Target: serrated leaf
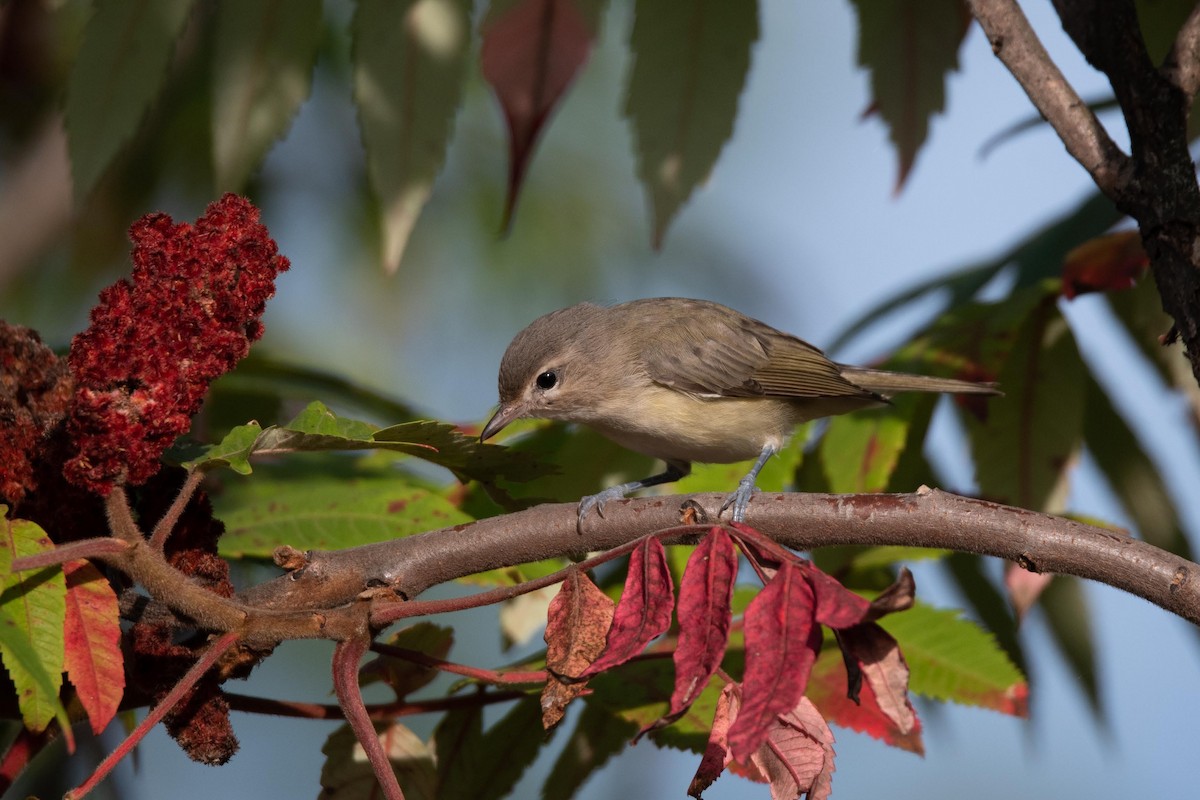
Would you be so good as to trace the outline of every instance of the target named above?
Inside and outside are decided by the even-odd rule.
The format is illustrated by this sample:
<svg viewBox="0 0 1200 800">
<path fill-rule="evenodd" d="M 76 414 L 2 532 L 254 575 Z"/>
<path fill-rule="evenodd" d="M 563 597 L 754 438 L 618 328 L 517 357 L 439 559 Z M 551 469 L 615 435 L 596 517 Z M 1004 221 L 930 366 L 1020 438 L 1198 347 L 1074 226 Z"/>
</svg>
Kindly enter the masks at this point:
<svg viewBox="0 0 1200 800">
<path fill-rule="evenodd" d="M 724 657 L 732 616 L 730 604 L 738 566 L 737 550 L 727 530 L 715 526 L 695 549 L 690 557 L 681 582 L 677 610 L 679 630 L 678 641 L 673 657 L 676 671 L 676 684 L 672 695 L 669 715 L 677 714 L 693 702 L 707 684 Z"/>
<path fill-rule="evenodd" d="M 271 144 L 283 135 L 310 91 L 312 74 L 322 30 L 322 0 L 220 0 L 217 10 L 212 111 L 213 160 L 217 193 L 242 190 L 248 177 L 262 160 Z"/>
<path fill-rule="evenodd" d="M 509 139 L 510 165 L 502 227 L 505 231 L 510 227 L 518 195 L 540 133 L 571 82 L 586 62 L 599 27 L 599 18 L 605 0 L 494 0 L 481 26 L 482 36 L 480 63 L 484 78 L 491 86 L 506 118 Z"/>
<path fill-rule="evenodd" d="M 379 786 L 374 772 L 353 732 L 348 725 L 341 725 L 329 736 L 321 750 L 327 759 L 322 767 L 320 779 L 322 800 L 360 800 L 378 796 Z M 439 796 L 437 789 L 437 778 L 433 754 L 422 740 L 408 728 L 398 723 L 378 723 L 375 729 L 396 774 L 406 800 L 436 800 Z"/>
<path fill-rule="evenodd" d="M 859 22 L 858 63 L 870 71 L 871 79 L 871 110 L 879 113 L 888 127 L 890 137 L 897 150 L 899 165 L 896 188 L 902 187 L 926 138 L 930 117 L 944 109 L 945 84 L 949 73 L 958 69 L 957 55 L 971 18 L 963 0 L 854 0 Z"/>
<path fill-rule="evenodd" d="M 597 704 L 585 702 L 583 711 L 575 727 L 555 762 L 542 788 L 542 800 L 571 800 L 588 778 L 614 756 L 622 751 L 637 731 L 637 726 L 614 716 Z"/>
<path fill-rule="evenodd" d="M 73 561 L 64 565 L 66 584 L 66 613 L 64 631 L 66 672 L 86 713 L 93 732 L 98 736 L 115 716 L 125 689 L 124 660 L 120 644 L 121 634 L 118 599 L 110 584 L 93 565 L 85 561 Z"/>
<path fill-rule="evenodd" d="M 751 757 L 752 763 L 770 784 L 772 800 L 791 800 L 803 794 L 807 800 L 826 800 L 830 796 L 835 754 L 833 749 L 834 737 L 823 717 L 808 698 L 801 697 L 795 708 L 779 716 L 769 732 L 767 740 Z"/>
<path fill-rule="evenodd" d="M 1163 381 L 1169 385 L 1174 383 L 1170 362 L 1187 360 L 1181 357 L 1178 346 L 1164 346 L 1159 339 L 1171 329 L 1174 320 L 1162 309 L 1162 300 L 1152 273 L 1147 273 L 1131 290 L 1106 293 L 1104 298 L 1118 319 L 1124 326 L 1130 338 L 1149 364 L 1156 369 Z M 1195 379 L 1189 377 L 1190 389 L 1195 387 Z"/>
<path fill-rule="evenodd" d="M 26 727 L 33 732 L 42 731 L 57 715 L 66 720 L 59 698 L 64 661 L 64 624 L 66 613 L 66 585 L 61 569 L 54 567 L 25 573 L 13 573 L 11 567 L 14 559 L 39 553 L 54 547 L 45 533 L 37 524 L 23 520 L 10 520 L 0 517 L 0 621 L 0 655 L 17 692 L 18 705 Z"/>
<path fill-rule="evenodd" d="M 686 3 L 639 0 L 635 6 L 635 17 L 630 43 L 634 59 L 624 111 L 633 124 L 639 178 L 648 196 L 654 217 L 653 242 L 660 247 L 671 220 L 700 184 L 706 181 L 732 132 L 739 100 L 749 68 L 751 47 L 758 36 L 757 3 L 708 0 Z"/>
<path fill-rule="evenodd" d="M 620 600 L 614 612 L 604 651 L 580 676 L 591 676 L 625 663 L 643 650 L 648 643 L 666 631 L 670 626 L 674 601 L 673 587 L 662 542 L 656 537 L 647 537 L 631 552 L 626 579 Z"/>
<path fill-rule="evenodd" d="M 166 77 L 173 49 L 187 19 L 193 0 L 101 0 L 96 7 L 85 28 L 82 42 L 68 81 L 66 100 L 66 116 L 75 192 L 78 201 L 86 197 L 102 174 L 137 130 Z"/>
<path fill-rule="evenodd" d="M 906 612 L 885 617 L 877 623 L 897 640 L 911 670 L 910 690 L 935 699 L 985 707 L 1016 716 L 1028 716 L 1028 688 L 1024 678 L 998 645 L 994 637 L 955 610 L 937 609 L 918 603 Z"/>
<path fill-rule="evenodd" d="M 641 729 L 645 729 L 665 715 L 674 686 L 674 669 L 668 658 L 631 661 L 617 670 L 596 676 L 590 683 L 593 693 L 585 698 L 586 703 L 595 703 Z M 706 745 L 717 700 L 724 682 L 714 676 L 705 689 L 684 714 L 667 727 L 652 731 L 648 736 L 660 745 L 701 754 Z"/>
<path fill-rule="evenodd" d="M 859 688 L 858 702 L 849 699 L 846 670 L 842 654 L 834 647 L 821 652 L 814 666 L 806 693 L 824 717 L 834 724 L 869 735 L 891 746 L 922 755 L 924 751 L 919 720 L 911 730 L 904 732 L 881 709 L 870 683 L 864 681 Z"/>
<path fill-rule="evenodd" d="M 485 800 L 506 796 L 535 758 L 545 742 L 541 726 L 541 712 L 537 696 L 531 696 L 517 702 L 508 713 L 484 733 L 479 734 L 479 708 L 462 714 L 471 716 L 466 721 L 465 735 L 451 737 L 446 735 L 453 726 L 447 724 L 458 712 L 449 713 L 435 735 L 440 783 L 438 796 L 446 798 L 475 798 Z"/>
<path fill-rule="evenodd" d="M 274 548 L 284 543 L 300 549 L 339 549 L 403 537 L 424 531 L 469 522 L 470 518 L 440 494 L 413 483 L 409 477 L 394 471 L 364 471 L 345 477 L 262 468 L 256 479 L 228 485 L 225 491 L 213 497 L 214 507 L 227 528 L 219 543 L 220 553 L 227 558 L 271 558 Z"/>
<path fill-rule="evenodd" d="M 442 167 L 463 90 L 470 43 L 471 0 L 359 0 L 352 24 L 354 97 L 366 151 L 368 177 L 379 202 L 383 236 L 383 263 L 389 274 L 396 271 L 413 228 Z"/>
<path fill-rule="evenodd" d="M 314 401 L 292 420 L 284 425 L 261 428 L 256 422 L 234 428 L 221 442 L 201 449 L 197 455 L 181 464 L 187 469 L 206 469 L 225 465 L 244 475 L 251 471 L 249 460 L 253 456 L 278 455 L 300 452 L 340 451 L 376 449 L 405 453 L 445 467 L 463 477 L 490 480 L 502 474 L 512 480 L 527 480 L 551 469 L 528 457 L 495 445 L 483 444 L 461 433 L 452 424 L 425 420 L 408 422 L 382 429 L 364 422 L 337 415 L 320 402 Z"/>
<path fill-rule="evenodd" d="M 990 403 L 986 421 L 967 414 L 966 421 L 976 467 L 976 477 L 983 495 L 998 502 L 1051 513 L 1061 511 L 1065 502 L 1066 479 L 1082 442 L 1084 369 L 1069 327 L 1051 300 L 1043 302 L 1020 328 L 1015 345 L 998 377 L 1006 392 L 1003 402 Z"/>
<path fill-rule="evenodd" d="M 741 710 L 729 733 L 729 747 L 735 758 L 743 764 L 762 745 L 776 717 L 795 707 L 802 695 L 821 642 L 821 634 L 815 618 L 816 600 L 812 586 L 797 567 L 786 561 L 746 609 L 744 620 L 746 662 Z"/>
<path fill-rule="evenodd" d="M 934 395 L 904 395 L 897 398 L 891 407 L 835 417 L 831 420 L 818 448 L 826 479 L 832 493 L 882 492 L 888 488 L 889 481 L 903 451 L 908 444 L 913 416 L 921 412 L 927 419 L 936 400 Z"/>
</svg>

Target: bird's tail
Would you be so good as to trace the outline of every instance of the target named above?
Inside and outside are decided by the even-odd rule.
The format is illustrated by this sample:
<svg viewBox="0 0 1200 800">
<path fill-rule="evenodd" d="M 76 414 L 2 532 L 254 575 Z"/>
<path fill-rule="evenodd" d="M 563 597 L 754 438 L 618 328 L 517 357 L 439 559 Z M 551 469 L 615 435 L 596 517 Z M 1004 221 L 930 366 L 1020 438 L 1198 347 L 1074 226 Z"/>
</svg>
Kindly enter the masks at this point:
<svg viewBox="0 0 1200 800">
<path fill-rule="evenodd" d="M 841 375 L 851 382 L 869 391 L 885 396 L 908 391 L 995 395 L 1002 395 L 994 382 L 973 382 L 948 378 L 935 377 L 848 366 L 841 366 Z"/>
</svg>

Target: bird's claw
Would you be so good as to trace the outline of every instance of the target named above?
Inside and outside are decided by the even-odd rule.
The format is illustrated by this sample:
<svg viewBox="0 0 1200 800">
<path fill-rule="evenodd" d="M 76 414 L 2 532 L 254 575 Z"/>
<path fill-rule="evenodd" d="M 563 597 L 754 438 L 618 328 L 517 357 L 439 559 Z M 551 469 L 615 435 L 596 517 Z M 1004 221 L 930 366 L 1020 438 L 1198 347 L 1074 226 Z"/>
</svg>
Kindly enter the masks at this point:
<svg viewBox="0 0 1200 800">
<path fill-rule="evenodd" d="M 578 519 L 580 526 L 586 516 L 594 509 L 600 518 L 604 518 L 604 506 L 609 500 L 622 499 L 626 496 L 625 488 L 617 486 L 607 489 L 596 494 L 583 497 L 579 503 L 578 512 Z"/>
<path fill-rule="evenodd" d="M 736 491 L 730 494 L 720 509 L 719 514 L 732 507 L 732 522 L 743 522 L 752 496 L 758 490 L 752 480 L 741 480 Z"/>
</svg>

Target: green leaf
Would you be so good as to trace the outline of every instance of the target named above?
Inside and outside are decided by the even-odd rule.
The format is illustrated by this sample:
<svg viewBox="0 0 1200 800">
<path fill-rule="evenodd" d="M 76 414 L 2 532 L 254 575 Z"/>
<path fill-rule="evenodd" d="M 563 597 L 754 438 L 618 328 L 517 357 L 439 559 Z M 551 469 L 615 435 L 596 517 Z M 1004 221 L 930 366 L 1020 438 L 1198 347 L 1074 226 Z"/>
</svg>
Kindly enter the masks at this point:
<svg viewBox="0 0 1200 800">
<path fill-rule="evenodd" d="M 1064 508 L 1069 468 L 1076 459 L 1082 439 L 1084 370 L 1070 329 L 1051 299 L 1045 300 L 1019 329 L 1013 349 L 998 377 L 1006 397 L 989 404 L 985 421 L 968 414 L 966 420 L 976 466 L 976 477 L 983 495 L 995 501 L 1040 511 L 1057 512 Z"/>
<path fill-rule="evenodd" d="M 397 269 L 409 237 L 442 166 L 462 93 L 470 44 L 472 0 L 359 0 L 352 24 L 354 96 L 366 151 L 368 177 L 378 198 L 384 235 L 383 260 L 389 273 Z"/>
<path fill-rule="evenodd" d="M 674 665 L 669 657 L 628 662 L 617 669 L 595 676 L 588 685 L 594 692 L 585 698 L 585 702 L 597 704 L 608 712 L 642 730 L 660 718 L 669 710 L 669 701 L 674 685 Z M 715 675 L 696 701 L 681 717 L 669 726 L 651 732 L 650 738 L 660 745 L 702 754 L 706 745 L 719 694 L 724 682 Z"/>
<path fill-rule="evenodd" d="M 479 443 L 474 437 L 464 436 L 454 425 L 425 420 L 402 423 L 381 430 L 367 423 L 338 416 L 320 402 L 314 401 L 286 425 L 261 428 L 256 422 L 236 428 L 221 442 L 202 449 L 197 455 L 181 464 L 188 469 L 208 469 L 220 466 L 227 466 L 245 475 L 251 471 L 249 459 L 257 455 L 278 455 L 301 452 L 376 449 L 405 453 L 448 468 L 457 475 L 486 481 L 503 474 L 513 480 L 527 480 L 548 470 L 532 460 L 498 446 Z"/>
<path fill-rule="evenodd" d="M 909 442 L 914 423 L 920 435 L 913 443 L 918 449 L 938 396 L 930 394 L 910 394 L 897 397 L 888 408 L 866 410 L 833 418 L 819 444 L 819 452 L 830 491 L 838 493 L 882 492 L 888 488 L 892 474 Z"/>
<path fill-rule="evenodd" d="M 997 587 L 984 569 L 985 560 L 979 556 L 953 551 L 942 563 L 975 616 L 996 639 L 1000 646 L 1022 673 L 1027 672 L 1027 663 L 1017 629 L 1017 624 L 1008 595 Z"/>
<path fill-rule="evenodd" d="M 858 64 L 871 72 L 871 110 L 877 111 L 887 126 L 899 158 L 898 189 L 903 185 L 926 137 L 930 118 L 944 108 L 945 85 L 948 74 L 958 69 L 957 54 L 971 19 L 963 0 L 854 0 L 859 19 Z"/>
<path fill-rule="evenodd" d="M 624 749 L 638 730 L 636 725 L 616 717 L 596 704 L 585 702 L 576 726 L 552 768 L 542 789 L 542 800 L 571 800 L 591 775 Z"/>
<path fill-rule="evenodd" d="M 66 584 L 61 568 L 51 567 L 33 572 L 13 573 L 12 561 L 19 557 L 32 555 L 54 548 L 46 533 L 35 523 L 23 520 L 9 520 L 2 516 L 6 508 L 0 505 L 0 635 L 0 655 L 17 692 L 18 705 L 26 727 L 35 732 L 42 731 L 57 716 L 67 729 L 70 725 L 59 699 L 65 655 L 64 628 L 66 613 Z"/>
<path fill-rule="evenodd" d="M 758 37 L 757 3 L 720 0 L 699 0 L 687 3 L 638 0 L 630 43 L 634 59 L 624 111 L 633 124 L 639 178 L 647 193 L 654 215 L 654 246 L 661 246 L 668 225 L 699 184 L 708 178 L 723 147 L 732 134 L 739 99 L 749 67 L 751 46 Z"/>
<path fill-rule="evenodd" d="M 1175 382 L 1171 369 L 1172 362 L 1186 362 L 1179 351 L 1181 346 L 1163 346 L 1158 339 L 1173 326 L 1173 320 L 1162 308 L 1162 300 L 1152 273 L 1148 272 L 1131 290 L 1106 292 L 1102 295 L 1138 349 L 1150 365 L 1156 369 L 1165 383 L 1172 386 Z M 1185 369 L 1190 386 L 1194 388 L 1195 382 L 1189 370 Z"/>
<path fill-rule="evenodd" d="M 1191 545 L 1182 529 L 1174 503 L 1166 490 L 1163 478 L 1124 419 L 1114 408 L 1108 397 L 1092 376 L 1086 377 L 1084 426 L 1083 431 L 1085 444 L 1114 494 L 1134 522 L 1138 532 L 1144 540 L 1190 560 L 1194 560 Z"/>
<path fill-rule="evenodd" d="M 404 537 L 427 530 L 465 523 L 471 520 L 443 496 L 423 486 L 409 476 L 395 470 L 362 468 L 341 475 L 328 468 L 320 471 L 274 466 L 261 468 L 255 480 L 231 482 L 213 498 L 214 508 L 227 529 L 220 541 L 220 552 L 224 557 L 270 559 L 276 546 L 287 544 L 300 549 L 339 549 Z"/>
<path fill-rule="evenodd" d="M 691 474 L 673 484 L 666 484 L 663 490 L 675 494 L 693 494 L 709 492 L 719 492 L 730 493 L 736 489 L 739 480 L 747 474 L 754 460 L 729 464 L 694 464 Z M 757 485 L 762 491 L 771 492 L 785 491 L 794 485 L 796 472 L 804 459 L 804 445 L 811 433 L 812 422 L 798 427 L 786 447 L 766 462 L 758 477 Z"/>
<path fill-rule="evenodd" d="M 333 731 L 321 749 L 327 759 L 322 767 L 320 778 L 322 800 L 361 800 L 380 796 L 378 781 L 353 732 L 348 725 L 343 724 Z M 406 800 L 438 800 L 437 779 L 433 754 L 425 743 L 407 727 L 398 723 L 376 723 L 375 729 L 394 770 Z"/>
<path fill-rule="evenodd" d="M 168 74 L 172 52 L 192 5 L 192 0 L 100 0 L 86 26 L 82 43 L 69 77 L 66 99 L 66 117 L 76 198 L 85 198 L 121 149 L 133 136 Z"/>
<path fill-rule="evenodd" d="M 212 121 L 213 157 L 217 191 L 240 191 L 273 142 L 282 137 L 309 92 L 322 29 L 321 0 L 220 0 L 217 10 Z"/>
<path fill-rule="evenodd" d="M 898 640 L 911 671 L 910 686 L 912 691 L 931 698 L 984 707 L 1019 716 L 1027 715 L 1027 685 L 1023 676 L 997 644 L 993 636 L 954 610 L 936 609 L 918 602 L 914 607 L 902 613 L 888 615 L 877 622 Z"/>
<path fill-rule="evenodd" d="M 480 734 L 481 716 L 479 708 L 452 712 L 446 715 L 435 734 L 440 782 L 438 797 L 484 800 L 506 796 L 536 757 L 546 740 L 541 727 L 540 698 L 532 695 L 517 702 L 508 713 L 484 733 Z"/>
<path fill-rule="evenodd" d="M 1153 64 L 1160 64 L 1169 52 L 1181 27 L 1195 7 L 1195 0 L 1136 0 L 1137 12 L 1142 35 Z"/>
</svg>

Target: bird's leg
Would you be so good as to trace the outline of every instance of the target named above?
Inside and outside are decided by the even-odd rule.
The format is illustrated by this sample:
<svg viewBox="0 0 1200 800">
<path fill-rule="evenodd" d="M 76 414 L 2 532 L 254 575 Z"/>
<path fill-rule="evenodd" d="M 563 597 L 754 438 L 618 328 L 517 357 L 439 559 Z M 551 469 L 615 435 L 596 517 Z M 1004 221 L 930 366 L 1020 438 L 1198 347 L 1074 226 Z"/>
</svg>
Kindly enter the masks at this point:
<svg viewBox="0 0 1200 800">
<path fill-rule="evenodd" d="M 604 490 L 594 495 L 586 496 L 580 500 L 578 515 L 580 523 L 593 508 L 603 518 L 603 508 L 605 503 L 610 500 L 621 499 L 633 492 L 646 488 L 676 481 L 688 475 L 691 471 L 690 462 L 667 462 L 667 469 L 662 473 L 639 480 L 617 485 Z"/>
<path fill-rule="evenodd" d="M 748 474 L 739 481 L 737 490 L 730 495 L 722 506 L 719 512 L 723 512 L 728 508 L 732 507 L 733 511 L 732 516 L 734 522 L 743 522 L 752 495 L 756 488 L 756 480 L 761 470 L 769 458 L 778 452 L 778 448 L 771 444 L 765 444 L 758 458 Z"/>
</svg>

